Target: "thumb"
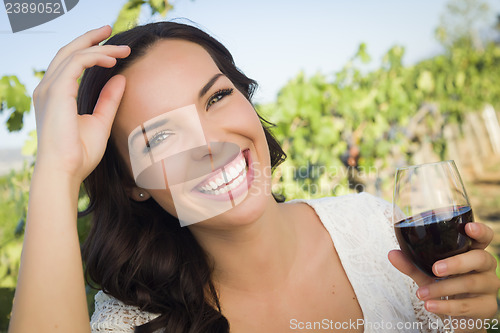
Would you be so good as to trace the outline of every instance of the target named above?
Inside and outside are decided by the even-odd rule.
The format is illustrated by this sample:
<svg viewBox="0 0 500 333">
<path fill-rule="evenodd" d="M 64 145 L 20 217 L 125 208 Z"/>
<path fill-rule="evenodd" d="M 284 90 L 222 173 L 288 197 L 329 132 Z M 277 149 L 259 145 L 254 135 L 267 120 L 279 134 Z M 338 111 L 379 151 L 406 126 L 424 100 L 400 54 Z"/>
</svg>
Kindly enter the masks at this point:
<svg viewBox="0 0 500 333">
<path fill-rule="evenodd" d="M 417 268 L 407 257 L 401 250 L 393 250 L 388 253 L 388 258 L 392 265 L 402 273 L 410 277 L 416 282 L 418 286 L 427 285 L 435 280 L 428 276 Z"/>
<path fill-rule="evenodd" d="M 93 112 L 93 116 L 97 119 L 100 120 L 109 133 L 117 110 L 119 106 L 125 89 L 125 85 L 126 81 L 125 76 L 121 75 L 115 75 L 106 83 L 101 92 Z"/>
</svg>

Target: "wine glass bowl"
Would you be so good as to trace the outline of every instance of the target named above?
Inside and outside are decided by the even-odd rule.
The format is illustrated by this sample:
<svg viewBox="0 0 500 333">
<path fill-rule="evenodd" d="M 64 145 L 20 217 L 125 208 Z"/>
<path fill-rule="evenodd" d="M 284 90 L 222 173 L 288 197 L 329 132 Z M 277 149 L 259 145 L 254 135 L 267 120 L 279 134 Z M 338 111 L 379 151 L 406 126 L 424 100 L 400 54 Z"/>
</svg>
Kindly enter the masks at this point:
<svg viewBox="0 0 500 333">
<path fill-rule="evenodd" d="M 468 197 L 454 161 L 445 161 L 400 168 L 396 170 L 393 204 L 393 220 L 396 236 L 402 251 L 417 267 L 429 276 L 436 278 L 432 270 L 432 266 L 436 261 L 468 251 L 473 241 L 466 235 L 465 224 L 474 220 Z"/>
</svg>

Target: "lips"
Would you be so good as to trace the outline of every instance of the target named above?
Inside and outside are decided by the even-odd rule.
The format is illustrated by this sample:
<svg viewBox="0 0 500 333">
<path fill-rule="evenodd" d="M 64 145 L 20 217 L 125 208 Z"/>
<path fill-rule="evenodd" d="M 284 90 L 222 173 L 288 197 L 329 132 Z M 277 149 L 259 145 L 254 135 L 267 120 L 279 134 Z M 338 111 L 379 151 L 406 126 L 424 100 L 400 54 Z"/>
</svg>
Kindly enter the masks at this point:
<svg viewBox="0 0 500 333">
<path fill-rule="evenodd" d="M 218 196 L 228 192 L 238 187 L 243 182 L 244 182 L 247 175 L 247 164 L 244 153 L 248 151 L 238 153 L 236 158 L 221 168 L 214 174 L 210 176 L 195 187 L 195 190 L 206 195 Z"/>
</svg>

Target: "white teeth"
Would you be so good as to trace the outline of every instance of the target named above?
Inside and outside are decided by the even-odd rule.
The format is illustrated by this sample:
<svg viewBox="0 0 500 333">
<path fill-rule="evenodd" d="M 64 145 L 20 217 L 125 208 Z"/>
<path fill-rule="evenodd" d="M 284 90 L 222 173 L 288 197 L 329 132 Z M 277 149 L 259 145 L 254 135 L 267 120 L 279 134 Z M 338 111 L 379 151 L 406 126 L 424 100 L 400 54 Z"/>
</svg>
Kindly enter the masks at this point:
<svg viewBox="0 0 500 333">
<path fill-rule="evenodd" d="M 233 190 L 236 186 L 234 182 L 232 183 L 231 184 L 227 186 L 228 190 L 229 192 L 229 190 Z"/>
<path fill-rule="evenodd" d="M 232 184 L 234 184 L 236 186 L 240 184 L 241 180 L 241 179 L 239 176 L 238 178 L 234 180 Z"/>
<path fill-rule="evenodd" d="M 226 193 L 231 190 L 235 188 L 243 182 L 246 176 L 247 171 L 246 168 L 246 162 L 243 157 L 241 160 L 229 168 L 223 168 L 221 172 L 220 177 L 213 179 L 207 184 L 199 188 L 199 190 L 205 193 L 213 195 L 218 195 Z M 223 185 L 227 183 L 231 183 L 228 185 Z"/>
<path fill-rule="evenodd" d="M 236 178 L 238 175 L 239 174 L 237 170 L 233 167 L 232 166 L 229 170 L 229 173 L 232 179 Z"/>
<path fill-rule="evenodd" d="M 212 180 L 209 184 L 209 185 L 202 187 L 203 192 L 209 194 L 214 195 L 218 195 L 226 193 L 232 190 L 238 186 L 242 183 L 243 183 L 246 176 L 246 170 L 244 170 L 242 174 L 234 180 L 232 179 L 228 180 L 228 182 L 232 182 L 228 185 L 226 185 L 216 189 L 215 189 L 210 185 L 214 182 Z"/>
</svg>

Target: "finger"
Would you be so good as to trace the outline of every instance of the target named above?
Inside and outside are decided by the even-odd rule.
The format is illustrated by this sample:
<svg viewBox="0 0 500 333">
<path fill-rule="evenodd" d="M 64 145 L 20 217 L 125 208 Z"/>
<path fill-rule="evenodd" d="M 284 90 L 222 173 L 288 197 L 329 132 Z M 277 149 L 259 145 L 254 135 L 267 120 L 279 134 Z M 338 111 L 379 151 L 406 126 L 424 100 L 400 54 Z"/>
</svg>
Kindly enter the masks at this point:
<svg viewBox="0 0 500 333">
<path fill-rule="evenodd" d="M 421 286 L 417 291 L 417 297 L 422 300 L 428 300 L 448 296 L 464 294 L 489 294 L 487 293 L 495 294 L 500 286 L 500 282 L 494 274 L 483 273 L 483 274 L 476 273 L 474 274 L 470 274 L 453 277 L 443 280 L 437 281 L 425 286 Z"/>
<path fill-rule="evenodd" d="M 106 83 L 101 92 L 99 96 L 98 100 L 94 109 L 93 116 L 101 122 L 106 129 L 109 136 L 114 118 L 117 110 L 120 104 L 125 88 L 126 81 L 125 76 L 121 75 L 115 75 Z"/>
<path fill-rule="evenodd" d="M 50 75 L 54 69 L 58 67 L 68 56 L 77 50 L 90 47 L 97 44 L 105 39 L 110 36 L 112 29 L 108 24 L 100 28 L 91 30 L 80 36 L 75 39 L 68 44 L 63 47 L 59 50 L 47 69 L 46 74 L 48 73 Z"/>
<path fill-rule="evenodd" d="M 55 80 L 60 76 L 62 72 L 68 68 L 68 64 L 73 62 L 77 62 L 81 59 L 84 58 L 83 55 L 90 54 L 100 54 L 115 58 L 123 58 L 128 56 L 131 51 L 129 46 L 125 45 L 107 45 L 103 46 L 96 46 L 82 50 L 76 52 L 69 56 L 60 64 L 58 68 L 54 69 L 50 74 L 45 73 L 44 79 L 45 83 L 44 84 L 47 88 Z M 82 74 L 79 72 L 78 77 Z"/>
<path fill-rule="evenodd" d="M 402 251 L 398 250 L 393 250 L 388 253 L 388 258 L 392 265 L 396 268 L 402 273 L 410 277 L 420 286 L 426 285 L 431 283 L 434 280 L 421 271 L 406 257 Z"/>
<path fill-rule="evenodd" d="M 114 117 L 120 103 L 125 87 L 125 77 L 122 75 L 116 75 L 110 79 L 102 89 L 92 115 L 86 114 L 79 117 L 81 136 L 88 148 L 87 163 L 93 168 L 98 164 L 102 157 L 106 147 L 106 143 L 109 137 Z"/>
<path fill-rule="evenodd" d="M 492 229 L 486 225 L 481 223 L 470 222 L 466 224 L 465 229 L 467 235 L 473 239 L 472 248 L 475 249 L 485 249 L 490 243 L 494 237 L 494 233 Z"/>
<path fill-rule="evenodd" d="M 126 54 L 128 55 L 130 52 L 130 47 L 127 45 L 101 45 L 103 46 L 97 45 L 99 46 L 94 46 L 78 51 L 84 53 L 88 53 L 97 52 L 105 54 L 109 56 L 117 57 L 118 58 L 122 57 Z"/>
<path fill-rule="evenodd" d="M 454 316 L 464 316 L 478 318 L 489 318 L 493 317 L 497 309 L 497 303 L 495 297 L 490 295 L 477 296 L 479 297 L 445 300 L 429 300 L 424 303 L 426 310 L 438 314 Z"/>
<path fill-rule="evenodd" d="M 116 58 L 103 54 L 94 52 L 92 53 L 80 53 L 72 55 L 65 65 L 59 68 L 57 73 L 53 79 L 47 83 L 56 93 L 64 90 L 69 86 L 74 85 L 76 89 L 71 89 L 69 90 L 72 97 L 76 97 L 77 91 L 77 80 L 85 69 L 95 66 L 99 66 L 109 68 L 113 67 L 116 63 Z M 130 48 L 124 47 L 124 52 L 123 57 L 127 56 L 130 52 Z"/>
<path fill-rule="evenodd" d="M 438 261 L 433 264 L 433 273 L 439 277 L 445 277 L 451 275 L 468 273 L 473 271 L 478 272 L 483 272 L 496 269 L 497 262 L 493 256 L 485 250 L 476 249 Z"/>
</svg>

